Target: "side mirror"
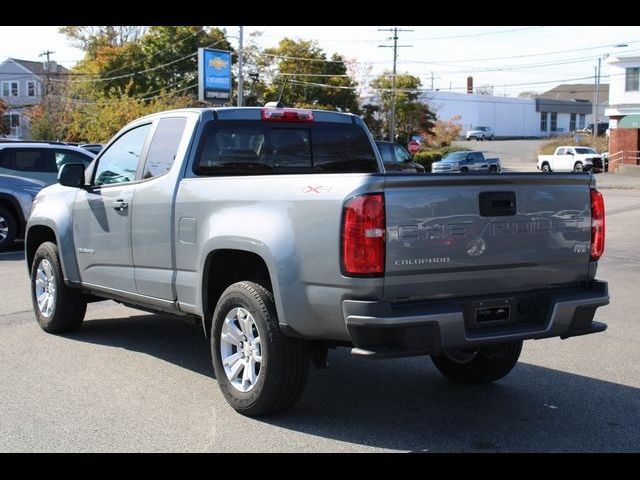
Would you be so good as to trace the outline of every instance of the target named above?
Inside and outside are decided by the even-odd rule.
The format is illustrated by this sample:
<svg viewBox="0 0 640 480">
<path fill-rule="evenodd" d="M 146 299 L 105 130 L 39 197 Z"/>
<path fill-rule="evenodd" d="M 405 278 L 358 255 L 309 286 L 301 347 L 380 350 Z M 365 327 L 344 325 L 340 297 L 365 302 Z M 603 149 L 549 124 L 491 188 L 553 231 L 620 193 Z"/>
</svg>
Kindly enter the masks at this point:
<svg viewBox="0 0 640 480">
<path fill-rule="evenodd" d="M 79 188 L 83 187 L 85 182 L 84 173 L 85 168 L 83 163 L 67 163 L 62 166 L 59 171 L 57 180 L 61 185 L 70 187 Z"/>
</svg>

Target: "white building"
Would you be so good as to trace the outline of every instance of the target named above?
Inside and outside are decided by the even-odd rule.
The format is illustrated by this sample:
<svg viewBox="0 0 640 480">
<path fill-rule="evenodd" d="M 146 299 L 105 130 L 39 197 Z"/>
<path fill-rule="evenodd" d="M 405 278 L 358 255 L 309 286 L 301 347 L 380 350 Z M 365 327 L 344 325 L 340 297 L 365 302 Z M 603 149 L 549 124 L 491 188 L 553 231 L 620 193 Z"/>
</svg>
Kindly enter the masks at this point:
<svg viewBox="0 0 640 480">
<path fill-rule="evenodd" d="M 592 106 L 590 102 L 571 100 L 553 100 L 545 98 L 523 98 L 505 97 L 437 91 L 422 93 L 422 100 L 428 103 L 436 112 L 438 119 L 445 120 L 457 115 L 461 116 L 462 134 L 478 126 L 487 126 L 492 127 L 497 137 L 542 137 L 567 134 L 583 127 L 590 122 Z"/>
<path fill-rule="evenodd" d="M 496 137 L 543 137 L 566 134 L 582 128 L 590 122 L 592 106 L 590 102 L 577 100 L 555 100 L 544 98 L 520 98 L 458 93 L 442 91 L 426 91 L 419 97 L 434 110 L 439 120 L 448 120 L 456 116 L 460 117 L 459 122 L 462 126 L 461 135 L 465 135 L 467 131 L 480 126 L 488 126 L 494 130 Z M 376 102 L 375 95 L 361 98 L 361 104 Z"/>
<path fill-rule="evenodd" d="M 609 108 L 604 112 L 610 119 L 610 136 L 609 143 L 610 161 L 614 161 L 618 164 L 614 168 L 623 165 L 634 165 L 633 170 L 637 170 L 636 165 L 640 165 L 640 56 L 629 56 L 625 57 L 609 57 L 607 61 L 609 69 L 610 86 L 609 99 Z"/>
</svg>

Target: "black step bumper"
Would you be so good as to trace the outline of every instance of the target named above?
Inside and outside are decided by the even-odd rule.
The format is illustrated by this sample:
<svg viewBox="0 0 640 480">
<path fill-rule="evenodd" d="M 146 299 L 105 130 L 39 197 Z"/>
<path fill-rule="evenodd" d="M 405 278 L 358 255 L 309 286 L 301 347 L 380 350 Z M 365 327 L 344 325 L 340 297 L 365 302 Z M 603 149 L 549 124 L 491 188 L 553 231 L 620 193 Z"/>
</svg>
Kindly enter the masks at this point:
<svg viewBox="0 0 640 480">
<path fill-rule="evenodd" d="M 527 298 L 530 311 L 524 311 L 517 320 L 487 327 L 474 325 L 470 317 L 467 305 L 477 302 L 478 298 L 449 300 L 445 303 L 428 302 L 395 304 L 387 302 L 352 300 L 345 300 L 342 305 L 345 322 L 354 346 L 353 355 L 371 358 L 385 358 L 420 355 L 438 354 L 447 349 L 476 347 L 511 341 L 557 337 L 564 339 L 603 331 L 607 328 L 605 324 L 594 320 L 596 308 L 609 304 L 607 281 L 592 281 L 588 289 L 578 288 L 538 292 L 502 297 L 513 299 L 515 305 Z"/>
</svg>

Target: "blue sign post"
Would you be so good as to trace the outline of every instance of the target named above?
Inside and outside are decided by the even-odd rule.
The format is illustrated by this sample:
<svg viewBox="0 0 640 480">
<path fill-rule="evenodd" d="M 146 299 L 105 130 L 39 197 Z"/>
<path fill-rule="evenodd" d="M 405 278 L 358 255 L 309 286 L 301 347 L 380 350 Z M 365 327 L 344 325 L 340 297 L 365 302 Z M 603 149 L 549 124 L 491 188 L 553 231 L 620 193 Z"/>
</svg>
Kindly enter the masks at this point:
<svg viewBox="0 0 640 480">
<path fill-rule="evenodd" d="M 217 105 L 223 105 L 231 101 L 232 80 L 231 71 L 231 51 L 198 48 L 198 56 L 199 100 Z"/>
</svg>

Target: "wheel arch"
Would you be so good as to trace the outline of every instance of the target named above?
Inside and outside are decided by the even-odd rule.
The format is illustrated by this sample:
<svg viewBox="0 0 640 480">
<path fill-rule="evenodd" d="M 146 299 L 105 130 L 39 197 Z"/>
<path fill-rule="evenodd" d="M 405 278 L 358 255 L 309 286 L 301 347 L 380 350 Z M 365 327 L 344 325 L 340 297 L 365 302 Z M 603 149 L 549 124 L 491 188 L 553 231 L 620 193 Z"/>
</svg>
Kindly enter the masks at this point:
<svg viewBox="0 0 640 480">
<path fill-rule="evenodd" d="M 17 237 L 18 237 L 24 234 L 25 230 L 25 225 L 26 221 L 21 207 L 18 200 L 11 195 L 4 193 L 0 193 L 0 205 L 6 208 L 9 212 L 13 214 L 17 223 L 18 227 Z"/>
<path fill-rule="evenodd" d="M 244 280 L 259 283 L 272 292 L 274 296 L 277 311 L 281 311 L 281 305 L 279 300 L 277 280 L 273 273 L 274 269 L 269 266 L 271 258 L 251 249 L 232 247 L 221 247 L 210 250 L 207 254 L 204 261 L 200 285 L 200 299 L 202 307 L 202 322 L 205 335 L 209 336 L 213 313 L 220 297 L 226 288 L 235 283 Z M 282 324 L 281 314 L 279 318 Z"/>
</svg>

